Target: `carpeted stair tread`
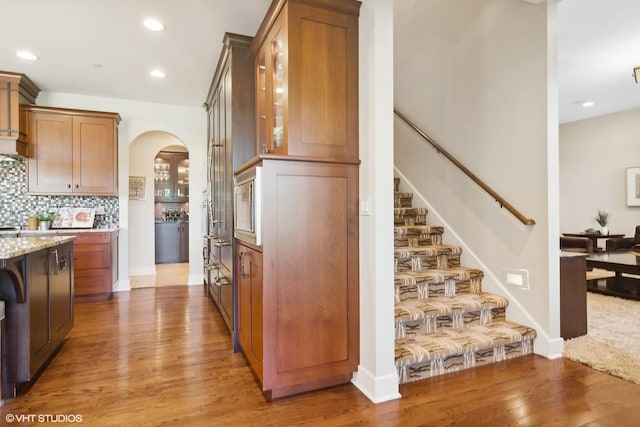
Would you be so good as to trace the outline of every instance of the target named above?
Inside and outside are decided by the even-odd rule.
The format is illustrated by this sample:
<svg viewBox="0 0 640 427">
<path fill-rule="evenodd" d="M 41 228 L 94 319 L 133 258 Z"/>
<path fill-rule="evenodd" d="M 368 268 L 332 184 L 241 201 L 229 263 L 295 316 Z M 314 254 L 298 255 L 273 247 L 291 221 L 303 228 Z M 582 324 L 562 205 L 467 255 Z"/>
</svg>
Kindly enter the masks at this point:
<svg viewBox="0 0 640 427">
<path fill-rule="evenodd" d="M 398 238 L 402 238 L 410 235 L 414 236 L 418 236 L 432 234 L 444 234 L 444 227 L 440 226 L 424 225 L 413 225 L 395 224 L 394 227 L 394 236 Z"/>
<path fill-rule="evenodd" d="M 486 325 L 476 325 L 461 329 L 450 329 L 430 334 L 422 334 L 406 338 L 396 339 L 395 348 L 395 361 L 397 368 L 430 361 L 439 358 L 462 354 L 467 354 L 502 345 L 515 343 L 534 339 L 537 335 L 534 329 L 506 320 L 491 323 Z"/>
<path fill-rule="evenodd" d="M 394 208 L 394 224 L 399 225 L 426 225 L 426 217 L 428 213 L 428 209 L 424 208 L 401 207 L 399 208 Z"/>
<path fill-rule="evenodd" d="M 477 294 L 464 294 L 453 297 L 448 297 L 430 298 L 422 300 L 407 300 L 395 304 L 395 318 L 396 322 L 407 321 L 411 321 L 445 315 L 452 315 L 478 311 L 482 311 L 486 313 L 491 309 L 505 308 L 508 304 L 508 300 L 501 296 L 489 293 L 482 292 Z M 490 314 L 480 322 L 491 322 Z"/>
<path fill-rule="evenodd" d="M 462 252 L 462 247 L 451 245 L 426 245 L 424 246 L 403 246 L 394 248 L 394 272 L 398 273 L 409 271 L 415 271 L 427 269 L 442 269 L 460 267 L 460 256 Z"/>
<path fill-rule="evenodd" d="M 426 246 L 410 247 L 398 247 L 394 248 L 394 256 L 398 258 L 409 258 L 413 256 L 426 256 L 449 255 L 459 255 L 463 252 L 461 246 L 451 245 L 424 245 Z"/>
<path fill-rule="evenodd" d="M 454 267 L 456 268 L 422 270 L 416 271 L 407 271 L 400 273 L 395 273 L 394 282 L 397 287 L 401 285 L 405 286 L 414 285 L 418 283 L 441 283 L 447 280 L 453 280 L 462 281 L 474 279 L 480 279 L 484 277 L 484 272 L 478 269 L 465 267 Z"/>
<path fill-rule="evenodd" d="M 412 224 L 408 225 L 394 225 L 394 247 L 413 247 L 435 245 L 442 245 L 442 236 L 444 232 L 444 228 L 440 226 L 435 226 L 416 224 Z M 409 222 L 412 220 L 406 220 Z"/>
<path fill-rule="evenodd" d="M 413 193 L 409 192 L 394 192 L 394 206 L 395 208 L 404 207 L 411 207 L 412 203 Z"/>
</svg>

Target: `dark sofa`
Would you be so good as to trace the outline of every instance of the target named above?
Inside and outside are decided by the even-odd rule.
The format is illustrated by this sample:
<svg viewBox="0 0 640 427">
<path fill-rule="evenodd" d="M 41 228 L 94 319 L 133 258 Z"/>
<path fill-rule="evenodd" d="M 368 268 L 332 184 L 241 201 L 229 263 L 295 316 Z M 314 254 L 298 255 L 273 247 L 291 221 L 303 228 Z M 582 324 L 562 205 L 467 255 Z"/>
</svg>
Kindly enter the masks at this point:
<svg viewBox="0 0 640 427">
<path fill-rule="evenodd" d="M 571 252 L 589 253 L 590 255 L 594 250 L 593 243 L 592 239 L 585 237 L 574 237 L 560 236 L 560 249 L 564 251 Z"/>
<path fill-rule="evenodd" d="M 606 249 L 608 252 L 623 251 L 627 251 L 636 245 L 640 245 L 640 226 L 636 226 L 635 231 L 634 237 L 627 237 L 613 238 L 607 239 L 606 244 Z"/>
</svg>

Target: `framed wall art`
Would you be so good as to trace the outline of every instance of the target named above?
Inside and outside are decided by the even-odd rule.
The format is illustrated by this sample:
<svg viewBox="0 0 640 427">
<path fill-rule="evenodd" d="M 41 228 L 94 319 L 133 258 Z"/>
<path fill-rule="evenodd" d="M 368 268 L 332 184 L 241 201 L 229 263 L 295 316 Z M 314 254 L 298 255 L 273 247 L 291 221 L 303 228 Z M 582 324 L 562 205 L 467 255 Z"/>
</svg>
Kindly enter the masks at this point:
<svg viewBox="0 0 640 427">
<path fill-rule="evenodd" d="M 129 200 L 145 200 L 145 185 L 146 181 L 145 177 L 139 176 L 129 176 Z"/>
<path fill-rule="evenodd" d="M 640 206 L 640 167 L 628 167 L 626 170 L 626 186 L 627 202 L 627 206 Z"/>
</svg>

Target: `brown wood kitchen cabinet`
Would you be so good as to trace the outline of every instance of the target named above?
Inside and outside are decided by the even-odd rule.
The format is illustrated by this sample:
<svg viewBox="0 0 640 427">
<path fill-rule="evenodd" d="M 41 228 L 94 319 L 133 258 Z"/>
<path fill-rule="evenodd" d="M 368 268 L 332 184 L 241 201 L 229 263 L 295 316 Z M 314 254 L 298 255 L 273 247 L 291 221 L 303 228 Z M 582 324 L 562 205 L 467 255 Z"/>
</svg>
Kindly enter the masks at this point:
<svg viewBox="0 0 640 427">
<path fill-rule="evenodd" d="M 251 202 L 253 213 L 244 217 L 261 218 L 262 239 L 250 243 L 251 234 L 237 233 L 238 317 L 241 348 L 259 378 L 264 394 L 274 398 L 349 382 L 359 363 L 359 323 L 358 180 L 358 19 L 360 2 L 352 0 L 273 0 L 251 46 L 254 55 L 256 147 L 259 155 L 235 170 L 236 174 L 261 176 L 262 183 L 245 194 L 257 193 Z M 259 174 L 253 174 L 251 168 L 261 167 Z"/>
<path fill-rule="evenodd" d="M 237 243 L 238 283 L 238 324 L 241 347 L 261 382 L 263 391 L 273 398 L 349 382 L 359 362 L 358 184 L 358 165 L 292 160 L 279 160 L 263 157 L 261 162 L 263 181 L 263 242 L 260 254 L 255 247 L 242 241 Z"/>
<path fill-rule="evenodd" d="M 358 161 L 358 120 L 353 120 L 358 114 L 358 19 L 360 2 L 351 0 L 340 1 L 330 0 L 274 0 L 251 46 L 255 55 L 257 151 L 263 153 L 302 156 L 348 161 Z"/>
<path fill-rule="evenodd" d="M 24 105 L 33 105 L 40 91 L 40 89 L 24 74 L 2 71 L 0 71 L 0 153 L 17 157 L 28 157 L 27 127 L 28 127 Z"/>
<path fill-rule="evenodd" d="M 26 110 L 28 125 L 29 156 L 28 169 L 28 192 L 32 194 L 62 194 L 116 196 L 118 188 L 117 173 L 118 159 L 117 126 L 121 117 L 116 113 L 64 109 L 40 106 L 26 106 Z"/>
<path fill-rule="evenodd" d="M 66 233 L 61 235 L 72 235 L 77 236 L 74 242 L 74 296 L 76 301 L 104 300 L 111 297 L 113 286 L 118 277 L 118 231 L 108 232 L 90 232 Z"/>
<path fill-rule="evenodd" d="M 219 310 L 232 337 L 232 346 L 235 351 L 240 350 L 237 343 L 235 305 L 234 251 L 233 232 L 234 222 L 233 199 L 233 170 L 255 155 L 254 111 L 253 57 L 250 50 L 251 37 L 226 32 L 223 39 L 223 47 L 206 101 L 208 124 L 207 191 L 207 232 L 205 241 L 204 278 L 207 293 Z"/>
<path fill-rule="evenodd" d="M 239 309 L 238 313 L 237 332 L 238 339 L 246 357 L 254 368 L 258 377 L 263 380 L 263 310 L 262 253 L 248 245 L 239 243 L 237 247 L 238 258 L 236 275 L 237 279 L 237 296 Z"/>
</svg>

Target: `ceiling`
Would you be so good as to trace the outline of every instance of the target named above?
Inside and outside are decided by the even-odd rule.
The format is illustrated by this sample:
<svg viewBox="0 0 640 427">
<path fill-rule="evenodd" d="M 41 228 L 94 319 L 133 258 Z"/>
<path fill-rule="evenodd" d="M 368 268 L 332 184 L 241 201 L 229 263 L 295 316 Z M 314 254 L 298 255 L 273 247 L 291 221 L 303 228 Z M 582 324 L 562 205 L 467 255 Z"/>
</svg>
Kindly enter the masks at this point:
<svg viewBox="0 0 640 427">
<path fill-rule="evenodd" d="M 271 1 L 265 0 L 2 0 L 0 11 L 0 70 L 25 73 L 44 91 L 83 94 L 198 107 L 203 105 L 217 64 L 225 31 L 254 36 Z M 152 32 L 143 27 L 142 20 L 152 16 L 166 25 L 165 31 Z M 30 50 L 40 58 L 31 62 L 18 58 L 15 52 L 21 49 Z M 160 68 L 167 74 L 164 79 L 153 78 L 148 74 L 152 68 Z"/>
<path fill-rule="evenodd" d="M 254 36 L 271 0 L 3 0 L 0 16 L 0 70 L 25 73 L 44 91 L 75 93 L 197 107 L 203 104 L 217 63 L 224 31 Z M 560 122 L 567 122 L 640 107 L 640 85 L 635 83 L 632 74 L 633 67 L 640 65 L 640 0 L 562 0 L 558 8 Z M 142 27 L 142 19 L 153 16 L 166 24 L 166 29 L 156 34 Z M 19 58 L 14 53 L 21 48 L 33 51 L 40 59 L 32 63 Z M 149 70 L 160 67 L 167 74 L 165 79 L 155 79 L 149 76 Z M 594 101 L 594 107 L 583 108 L 580 101 Z"/>
<path fill-rule="evenodd" d="M 640 84 L 635 83 L 633 76 L 633 68 L 640 66 L 640 0 L 562 0 L 558 6 L 558 27 L 559 107 L 561 123 L 569 122 L 631 109 L 640 108 Z M 596 103 L 591 107 L 585 108 L 580 104 L 584 101 L 592 101 Z"/>
</svg>

